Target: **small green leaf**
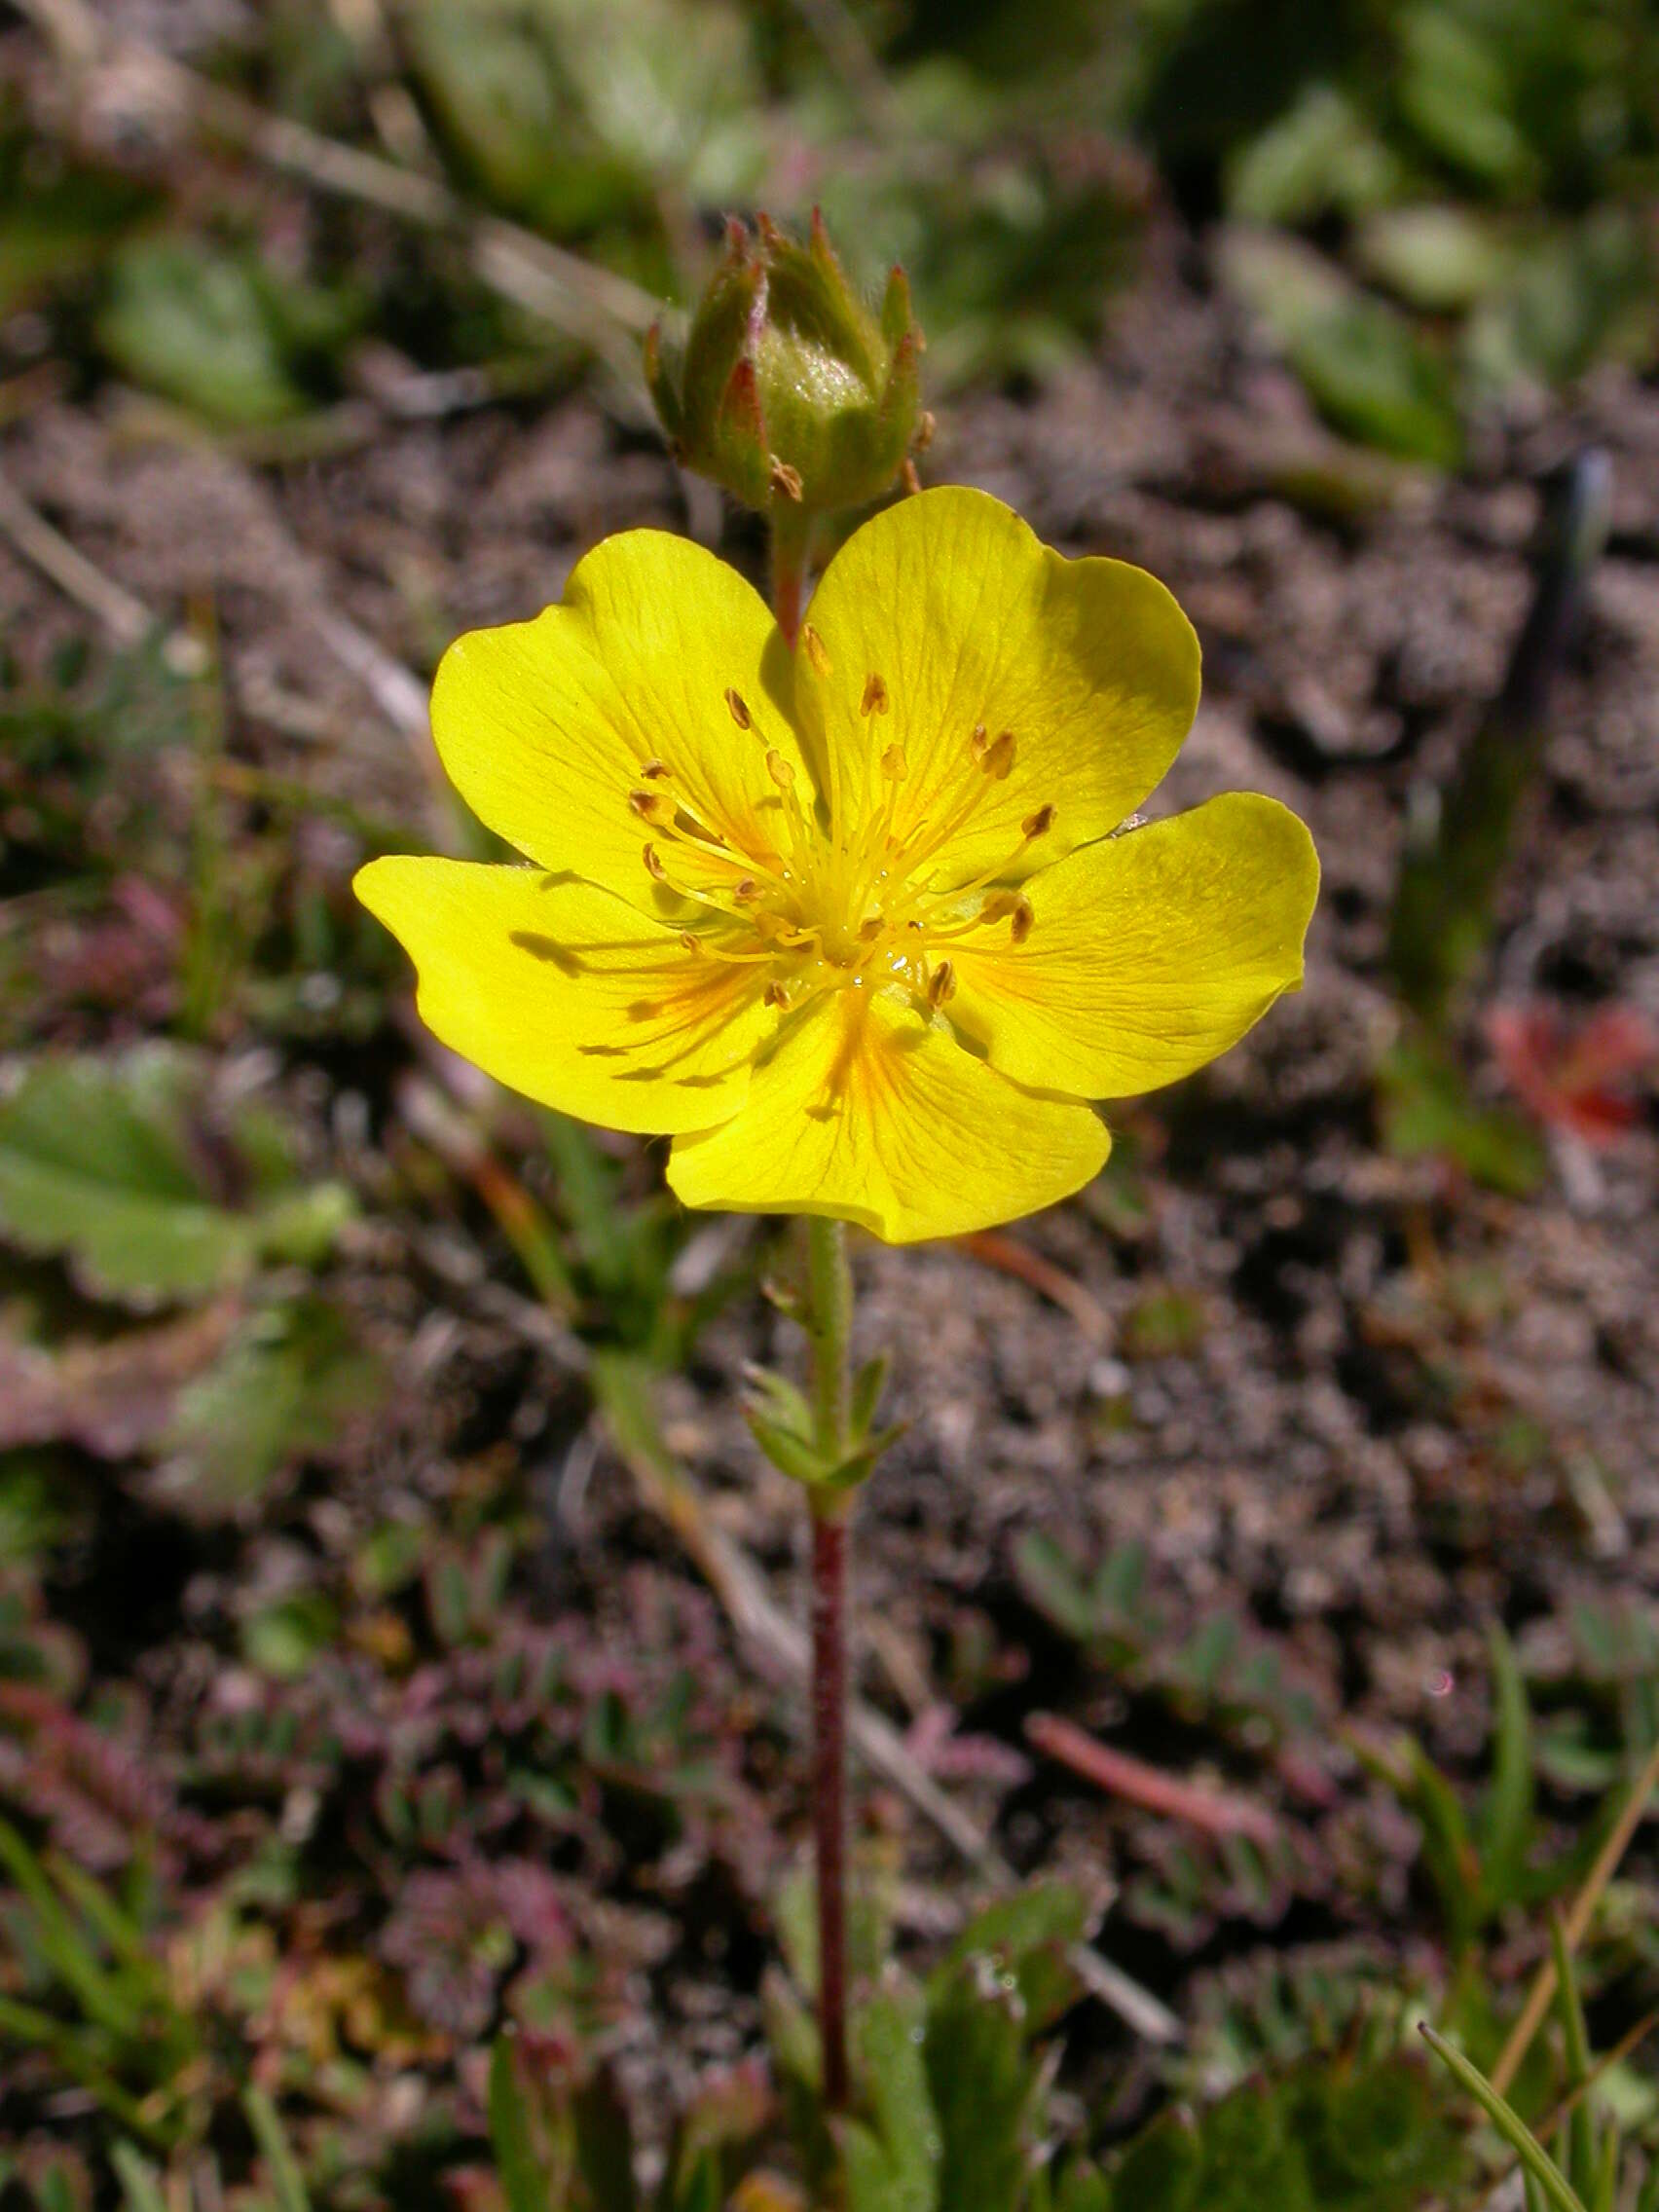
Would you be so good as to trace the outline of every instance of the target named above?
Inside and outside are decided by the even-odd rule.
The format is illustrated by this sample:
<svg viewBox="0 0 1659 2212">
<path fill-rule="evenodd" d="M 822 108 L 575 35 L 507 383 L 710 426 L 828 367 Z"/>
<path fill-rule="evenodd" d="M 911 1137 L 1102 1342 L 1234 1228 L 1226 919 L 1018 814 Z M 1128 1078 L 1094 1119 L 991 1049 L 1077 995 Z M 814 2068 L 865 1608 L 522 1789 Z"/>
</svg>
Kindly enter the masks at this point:
<svg viewBox="0 0 1659 2212">
<path fill-rule="evenodd" d="M 1489 1641 L 1493 1686 L 1493 1721 L 1492 1744 L 1493 1776 L 1482 1811 L 1478 1847 L 1483 1880 L 1491 1905 L 1497 1909 L 1516 1897 L 1532 1834 L 1535 1784 L 1531 1746 L 1531 1720 L 1524 1684 L 1512 1645 L 1500 1626 L 1494 1626 Z"/>
<path fill-rule="evenodd" d="M 122 2189 L 128 2212 L 169 2212 L 157 2173 L 129 2142 L 120 2142 L 112 2147 L 109 2156 Z"/>
<path fill-rule="evenodd" d="M 119 368 L 131 379 L 220 423 L 240 427 L 271 424 L 301 409 L 305 397 L 288 376 L 282 346 L 251 270 L 238 257 L 218 251 L 195 238 L 144 238 L 125 246 L 112 263 L 109 297 L 97 324 L 99 340 Z"/>
<path fill-rule="evenodd" d="M 853 1435 L 861 1439 L 866 1437 L 873 1422 L 891 1369 L 891 1361 L 887 1354 L 878 1354 L 863 1365 L 854 1378 L 851 1396 L 851 1422 Z"/>
<path fill-rule="evenodd" d="M 275 2194 L 277 2212 L 310 2212 L 310 2202 L 300 2170 L 271 2097 L 263 2090 L 252 2086 L 243 2094 L 243 2108 L 264 2159 Z"/>
<path fill-rule="evenodd" d="M 922 2050 L 922 2020 L 919 2007 L 881 1997 L 865 2008 L 857 2023 L 861 2084 L 869 2121 L 850 2120 L 843 2136 L 847 2212 L 934 2212 L 939 2203 L 940 2140 Z"/>
<path fill-rule="evenodd" d="M 1588 2212 L 1553 2160 L 1514 2110 L 1461 2052 L 1425 2024 L 1420 2034 L 1472 2099 L 1480 2105 L 1557 2212 Z"/>
<path fill-rule="evenodd" d="M 263 1256 L 318 1258 L 351 1211 L 353 1202 L 343 1186 L 323 1184 L 308 1192 L 271 1188 L 268 1172 L 250 1202 L 234 1204 L 211 1190 L 195 1122 L 208 1112 L 204 1064 L 186 1052 L 150 1045 L 110 1062 L 92 1056 L 38 1059 L 0 1105 L 0 1232 L 30 1252 L 65 1255 L 87 1290 L 135 1304 L 202 1297 L 245 1279 Z M 234 1123 L 213 1131 L 235 1163 L 244 1164 Z"/>
<path fill-rule="evenodd" d="M 775 1372 L 757 1365 L 749 1365 L 744 1372 L 744 1381 L 749 1394 L 748 1415 L 752 1421 L 758 1419 L 793 1437 L 804 1446 L 813 1443 L 816 1424 L 811 1406 L 801 1389 Z"/>
<path fill-rule="evenodd" d="M 827 1483 L 834 1470 L 814 1445 L 802 1441 L 796 1434 L 750 1411 L 746 1417 L 751 1430 L 760 1448 L 772 1464 L 791 1479 L 810 1489 L 817 1489 Z"/>
<path fill-rule="evenodd" d="M 492 2052 L 488 2085 L 488 2124 L 497 2172 L 509 2212 L 550 2212 L 550 2184 L 535 2146 L 535 2127 L 529 2102 L 517 2075 L 512 2038 L 503 2035 L 497 2040 Z"/>
<path fill-rule="evenodd" d="M 1161 2117 L 1129 2144 L 1112 2178 L 1111 2212 L 1193 2212 L 1203 2164 L 1203 2150 L 1197 2125 L 1190 2115 L 1178 2109 Z"/>
</svg>

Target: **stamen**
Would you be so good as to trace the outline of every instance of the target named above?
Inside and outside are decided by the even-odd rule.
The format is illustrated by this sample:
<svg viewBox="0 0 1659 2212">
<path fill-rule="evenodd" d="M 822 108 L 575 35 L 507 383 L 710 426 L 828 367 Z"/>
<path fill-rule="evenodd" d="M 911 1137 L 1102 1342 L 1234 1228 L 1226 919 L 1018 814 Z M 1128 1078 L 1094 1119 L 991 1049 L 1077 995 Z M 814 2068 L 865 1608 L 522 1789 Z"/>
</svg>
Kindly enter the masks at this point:
<svg viewBox="0 0 1659 2212">
<path fill-rule="evenodd" d="M 888 747 L 881 756 L 881 769 L 884 779 L 893 785 L 902 784 L 907 776 L 907 760 L 903 747 L 897 743 Z"/>
<path fill-rule="evenodd" d="M 724 698 L 733 720 L 740 729 L 747 731 L 753 727 L 753 719 L 747 704 L 735 688 L 728 686 L 724 692 Z"/>
<path fill-rule="evenodd" d="M 794 773 L 792 765 L 774 749 L 768 751 L 766 756 L 766 766 L 773 781 L 781 791 L 788 792 L 792 790 L 794 782 Z"/>
<path fill-rule="evenodd" d="M 668 779 L 671 775 L 671 770 L 660 758 L 654 757 L 642 764 L 639 773 L 642 779 L 654 781 Z"/>
<path fill-rule="evenodd" d="M 889 712 L 890 702 L 888 690 L 884 681 L 879 674 L 872 672 L 867 677 L 861 704 L 860 714 L 866 719 L 873 714 L 885 715 Z"/>
<path fill-rule="evenodd" d="M 973 757 L 977 763 L 982 761 L 989 743 L 986 726 L 982 721 L 976 724 L 970 740 L 970 750 Z"/>
<path fill-rule="evenodd" d="M 1016 900 L 1013 911 L 1011 929 L 1012 940 L 1015 944 L 1023 943 L 1030 934 L 1034 921 L 1034 912 L 1028 901 L 1022 896 Z"/>
<path fill-rule="evenodd" d="M 979 765 L 986 776 L 998 782 L 1007 780 L 1015 763 L 1016 744 L 1014 732 L 1006 729 L 979 755 Z"/>
<path fill-rule="evenodd" d="M 768 981 L 763 994 L 764 1002 L 767 1006 L 780 1009 L 787 1009 L 791 1002 L 788 990 L 784 984 L 774 978 Z"/>
<path fill-rule="evenodd" d="M 1051 803 L 1046 803 L 1022 821 L 1021 827 L 1024 837 L 1028 840 L 1035 840 L 1047 834 L 1053 825 L 1056 815 L 1056 807 Z"/>
<path fill-rule="evenodd" d="M 630 793 L 628 803 L 634 813 L 656 827 L 668 829 L 673 827 L 675 811 L 674 802 L 664 794 L 645 791 L 636 791 Z"/>
<path fill-rule="evenodd" d="M 933 973 L 927 986 L 927 995 L 930 1006 L 938 1009 L 947 1003 L 956 993 L 957 985 L 952 962 L 947 958 L 940 963 Z"/>
<path fill-rule="evenodd" d="M 830 659 L 819 634 L 811 623 L 803 623 L 799 633 L 799 641 L 815 673 L 821 680 L 830 677 L 831 666 Z"/>
<path fill-rule="evenodd" d="M 698 957 L 727 964 L 745 965 L 769 963 L 775 955 L 768 949 L 738 951 L 712 942 L 706 938 L 688 931 L 682 934 L 679 940 L 684 950 Z"/>
<path fill-rule="evenodd" d="M 643 849 L 644 864 L 648 873 L 659 882 L 665 882 L 667 878 L 663 864 L 652 843 L 647 842 Z"/>
</svg>

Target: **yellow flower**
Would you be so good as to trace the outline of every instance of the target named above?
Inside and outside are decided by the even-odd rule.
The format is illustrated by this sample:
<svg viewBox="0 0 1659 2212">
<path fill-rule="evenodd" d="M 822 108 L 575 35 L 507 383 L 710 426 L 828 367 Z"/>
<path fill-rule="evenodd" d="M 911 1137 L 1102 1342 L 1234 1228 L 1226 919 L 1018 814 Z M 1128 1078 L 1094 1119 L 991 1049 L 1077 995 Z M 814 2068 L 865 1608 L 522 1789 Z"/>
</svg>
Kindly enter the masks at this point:
<svg viewBox="0 0 1659 2212">
<path fill-rule="evenodd" d="M 1317 859 L 1303 824 L 1265 796 L 1226 794 L 1179 817 L 1113 836 L 1166 771 L 1191 723 L 1198 692 L 1198 644 L 1171 596 L 1145 571 L 1108 559 L 1062 560 L 989 496 L 944 488 L 907 498 L 863 526 L 828 567 L 793 657 L 758 596 L 719 559 L 679 536 L 640 530 L 605 540 L 572 572 L 564 602 L 532 621 L 462 636 L 439 666 L 431 711 L 443 765 L 480 818 L 533 862 L 529 867 L 388 857 L 363 868 L 356 890 L 415 959 L 421 1015 L 441 1040 L 504 1083 L 569 1114 L 615 1128 L 674 1135 L 667 1179 L 689 1206 L 841 1216 L 897 1242 L 967 1233 L 1058 1201 L 1099 1171 L 1111 1140 L 1088 1100 L 1141 1092 L 1183 1076 L 1229 1048 L 1302 975 L 1302 943 L 1317 891 Z"/>
</svg>

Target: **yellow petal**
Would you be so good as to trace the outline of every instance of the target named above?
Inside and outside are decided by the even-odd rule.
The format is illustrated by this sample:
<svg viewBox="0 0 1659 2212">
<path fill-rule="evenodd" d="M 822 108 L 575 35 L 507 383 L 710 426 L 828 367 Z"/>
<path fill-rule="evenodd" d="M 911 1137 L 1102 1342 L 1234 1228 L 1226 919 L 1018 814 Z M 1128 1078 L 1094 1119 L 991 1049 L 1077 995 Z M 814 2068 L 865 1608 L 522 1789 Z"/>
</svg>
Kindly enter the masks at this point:
<svg viewBox="0 0 1659 2212">
<path fill-rule="evenodd" d="M 983 1045 L 992 1063 L 1013 1077 L 1097 1098 L 1136 1094 L 1182 1077 L 1229 1049 L 1303 975 L 1303 942 L 1317 895 L 1319 871 L 1312 841 L 1299 818 L 1269 797 L 1236 793 L 1217 797 L 1186 814 L 1091 845 L 1027 880 L 1023 888 L 1033 920 L 1022 943 L 1014 944 L 1006 922 L 972 936 L 951 946 L 957 989 L 948 1009 L 951 1021 Z"/>
<path fill-rule="evenodd" d="M 1034 1212 L 1072 1194 L 1097 1172 L 1108 1155 L 1110 1138 L 1098 1116 L 1075 1101 L 1036 1095 L 994 1072 L 899 997 L 849 990 L 822 994 L 785 1023 L 775 1050 L 756 1067 L 746 1107 L 721 1127 L 676 1139 L 668 1168 L 669 1184 L 688 1206 L 826 1215 L 856 1221 L 894 1244 L 964 1234 Z"/>
<path fill-rule="evenodd" d="M 531 621 L 464 634 L 446 652 L 434 682 L 431 714 L 437 748 L 453 783 L 486 825 L 545 867 L 573 870 L 633 900 L 646 901 L 650 886 L 641 856 L 653 831 L 629 803 L 642 788 L 672 796 L 709 828 L 752 857 L 775 850 L 786 836 L 784 796 L 766 762 L 769 748 L 806 776 L 797 741 L 767 686 L 780 678 L 788 690 L 788 657 L 764 603 L 730 567 L 682 537 L 644 529 L 608 537 L 577 564 L 562 601 Z M 643 787 L 641 770 L 664 770 Z"/>
<path fill-rule="evenodd" d="M 429 858 L 384 858 L 361 868 L 353 885 L 363 903 L 401 940 L 419 971 L 418 1012 L 438 1039 L 501 1082 L 571 1116 L 620 1129 L 664 1133 L 713 1124 L 737 1111 L 748 1092 L 751 1058 L 779 1016 L 761 1004 L 760 971 L 689 954 L 680 941 L 679 925 L 664 925 L 602 889 L 535 868 L 486 866 Z"/>
<path fill-rule="evenodd" d="M 935 870 L 963 883 L 1019 850 L 1023 825 L 1047 805 L 1055 809 L 1051 830 L 1011 872 L 1019 875 L 1119 827 L 1161 780 L 1189 729 L 1199 691 L 1199 650 L 1193 629 L 1166 589 L 1139 568 L 1099 557 L 1070 561 L 1046 548 L 1013 511 L 980 492 L 943 487 L 905 498 L 864 525 L 830 562 L 808 611 L 814 638 L 795 655 L 798 712 L 839 791 L 843 818 L 856 825 L 888 800 L 883 759 L 896 745 L 905 765 L 893 815 L 894 835 L 919 843 L 970 807 Z M 999 780 L 975 761 L 975 730 L 983 750 L 1012 731 L 1013 769 Z"/>
</svg>

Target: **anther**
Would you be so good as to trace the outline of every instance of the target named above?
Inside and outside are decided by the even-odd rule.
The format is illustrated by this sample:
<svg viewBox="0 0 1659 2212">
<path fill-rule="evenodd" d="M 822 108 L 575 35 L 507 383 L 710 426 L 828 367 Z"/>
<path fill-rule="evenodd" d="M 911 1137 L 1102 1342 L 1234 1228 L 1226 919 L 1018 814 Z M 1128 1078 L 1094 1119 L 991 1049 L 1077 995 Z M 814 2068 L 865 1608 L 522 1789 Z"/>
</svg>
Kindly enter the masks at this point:
<svg viewBox="0 0 1659 2212">
<path fill-rule="evenodd" d="M 774 978 L 768 982 L 763 993 L 764 1002 L 767 1006 L 777 1008 L 787 1008 L 790 1003 L 788 991 L 784 984 Z"/>
<path fill-rule="evenodd" d="M 902 746 L 895 744 L 885 750 L 880 763 L 883 776 L 890 784 L 901 784 L 905 780 L 907 773 L 907 758 Z"/>
<path fill-rule="evenodd" d="M 988 749 L 989 741 L 986 725 L 982 722 L 976 723 L 971 739 L 971 753 L 976 763 L 981 762 Z"/>
<path fill-rule="evenodd" d="M 1021 826 L 1022 833 L 1027 840 L 1035 840 L 1045 835 L 1052 827 L 1056 814 L 1055 806 L 1048 802 L 1023 820 Z"/>
<path fill-rule="evenodd" d="M 688 952 L 695 954 L 701 949 L 699 940 L 693 933 L 687 931 L 681 934 L 679 940 L 682 946 Z"/>
<path fill-rule="evenodd" d="M 794 779 L 793 769 L 778 751 L 768 750 L 766 756 L 766 766 L 775 785 L 781 790 L 787 792 L 792 789 Z"/>
<path fill-rule="evenodd" d="M 831 666 L 830 660 L 820 635 L 810 623 L 803 623 L 799 633 L 799 641 L 816 675 L 821 679 L 829 678 Z"/>
<path fill-rule="evenodd" d="M 890 703 L 888 690 L 884 681 L 879 674 L 872 672 L 867 676 L 861 704 L 861 715 L 867 718 L 873 714 L 885 715 L 889 710 Z"/>
<path fill-rule="evenodd" d="M 667 827 L 672 824 L 675 810 L 671 801 L 664 794 L 644 791 L 635 791 L 629 794 L 629 806 L 637 815 L 658 827 Z"/>
<path fill-rule="evenodd" d="M 793 503 L 799 504 L 803 496 L 803 480 L 799 470 L 775 456 L 770 460 L 769 484 L 773 492 Z"/>
<path fill-rule="evenodd" d="M 1029 935 L 1034 924 L 1034 912 L 1028 901 L 1021 897 L 1016 901 L 1013 912 L 1011 926 L 1011 938 L 1015 944 L 1023 943 Z"/>
<path fill-rule="evenodd" d="M 654 757 L 642 764 L 639 773 L 643 780 L 659 781 L 670 777 L 671 771 L 665 762 L 658 758 Z"/>
<path fill-rule="evenodd" d="M 735 688 L 728 686 L 724 692 L 724 699 L 733 719 L 739 728 L 748 731 L 753 725 L 753 719 L 745 701 Z"/>
<path fill-rule="evenodd" d="M 653 844 L 647 842 L 643 849 L 644 864 L 648 873 L 656 880 L 661 882 L 666 880 L 666 871 Z"/>
<path fill-rule="evenodd" d="M 1014 766 L 1016 742 L 1012 730 L 1005 730 L 978 756 L 980 768 L 986 776 L 996 781 L 1006 781 Z"/>
<path fill-rule="evenodd" d="M 948 1002 L 955 994 L 957 986 L 953 965 L 949 958 L 941 961 L 932 974 L 927 988 L 927 995 L 930 1005 L 937 1009 Z"/>
<path fill-rule="evenodd" d="M 857 934 L 860 941 L 872 944 L 881 935 L 885 926 L 881 916 L 870 916 L 862 923 Z"/>
<path fill-rule="evenodd" d="M 739 903 L 747 903 L 756 896 L 758 887 L 755 877 L 745 875 L 733 888 L 731 896 Z"/>
</svg>

